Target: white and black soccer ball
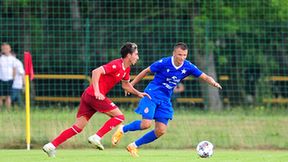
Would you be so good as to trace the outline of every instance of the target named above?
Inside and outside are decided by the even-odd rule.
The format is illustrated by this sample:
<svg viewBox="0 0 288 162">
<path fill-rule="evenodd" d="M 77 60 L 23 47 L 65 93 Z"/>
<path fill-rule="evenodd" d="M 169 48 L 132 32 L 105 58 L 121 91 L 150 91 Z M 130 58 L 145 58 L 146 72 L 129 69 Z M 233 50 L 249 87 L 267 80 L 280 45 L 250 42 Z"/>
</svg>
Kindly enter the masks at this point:
<svg viewBox="0 0 288 162">
<path fill-rule="evenodd" d="M 212 143 L 208 141 L 201 141 L 197 146 L 196 150 L 197 150 L 198 155 L 202 158 L 207 158 L 212 156 L 213 154 L 213 147 L 214 147 Z"/>
</svg>

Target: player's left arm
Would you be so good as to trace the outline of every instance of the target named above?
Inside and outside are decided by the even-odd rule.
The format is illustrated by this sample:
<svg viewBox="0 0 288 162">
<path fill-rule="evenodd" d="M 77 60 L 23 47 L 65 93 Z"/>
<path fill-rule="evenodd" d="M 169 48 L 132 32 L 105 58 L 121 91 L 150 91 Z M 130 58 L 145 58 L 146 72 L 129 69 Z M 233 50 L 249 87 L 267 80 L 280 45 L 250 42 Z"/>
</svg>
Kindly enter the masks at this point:
<svg viewBox="0 0 288 162">
<path fill-rule="evenodd" d="M 135 95 L 141 98 L 144 98 L 142 97 L 146 96 L 151 99 L 151 96 L 150 98 L 149 94 L 142 92 L 139 91 L 133 87 L 131 83 L 127 80 L 122 80 L 122 88 L 126 91 Z"/>
<path fill-rule="evenodd" d="M 211 77 L 207 75 L 204 73 L 203 73 L 198 77 L 200 78 L 209 84 L 217 88 L 222 89 L 222 86 Z"/>
</svg>

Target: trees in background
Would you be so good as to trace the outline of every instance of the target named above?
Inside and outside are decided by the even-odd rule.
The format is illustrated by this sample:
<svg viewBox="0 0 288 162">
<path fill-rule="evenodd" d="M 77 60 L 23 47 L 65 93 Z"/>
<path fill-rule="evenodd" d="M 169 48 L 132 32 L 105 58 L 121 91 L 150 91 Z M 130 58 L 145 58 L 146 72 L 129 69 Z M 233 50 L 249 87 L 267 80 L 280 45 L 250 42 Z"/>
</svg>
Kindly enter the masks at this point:
<svg viewBox="0 0 288 162">
<path fill-rule="evenodd" d="M 201 93 L 206 99 L 208 107 L 219 111 L 223 106 L 221 96 L 229 96 L 230 104 L 241 104 L 247 92 L 244 87 L 247 77 L 247 71 L 255 71 L 251 74 L 258 73 L 254 82 L 255 86 L 265 86 L 266 83 L 261 81 L 261 77 L 278 74 L 283 75 L 287 74 L 287 65 L 288 61 L 287 50 L 288 46 L 287 39 L 288 30 L 287 26 L 288 14 L 288 2 L 281 0 L 257 0 L 253 1 L 227 0 L 189 1 L 191 0 L 145 1 L 134 0 L 126 1 L 90 1 L 74 0 L 68 1 L 48 0 L 0 0 L 0 18 L 1 24 L 0 29 L 1 41 L 11 42 L 17 53 L 21 53 L 25 48 L 31 50 L 35 58 L 36 73 L 60 73 L 69 74 L 73 73 L 82 74 L 93 68 L 102 64 L 113 58 L 118 57 L 119 45 L 127 41 L 134 41 L 140 45 L 141 56 L 143 60 L 137 70 L 138 71 L 164 55 L 170 55 L 174 44 L 179 41 L 186 42 L 190 48 L 190 54 L 189 59 L 210 75 L 217 78 L 221 75 L 228 75 L 229 79 L 224 83 L 224 89 L 221 95 L 219 91 L 209 87 L 200 85 Z M 263 90 L 259 95 L 260 97 L 271 93 Z"/>
</svg>

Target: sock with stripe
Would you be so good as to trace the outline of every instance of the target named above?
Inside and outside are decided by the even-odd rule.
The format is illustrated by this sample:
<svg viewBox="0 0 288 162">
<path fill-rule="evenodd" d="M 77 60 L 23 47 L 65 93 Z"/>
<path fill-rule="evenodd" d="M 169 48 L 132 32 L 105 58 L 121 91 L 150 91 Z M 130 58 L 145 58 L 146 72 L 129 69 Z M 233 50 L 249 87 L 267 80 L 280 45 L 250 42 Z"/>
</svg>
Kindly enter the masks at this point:
<svg viewBox="0 0 288 162">
<path fill-rule="evenodd" d="M 96 134 L 101 138 L 107 133 L 115 127 L 124 121 L 125 117 L 124 119 L 124 115 L 120 115 L 113 117 L 108 120 L 97 132 Z"/>
<path fill-rule="evenodd" d="M 81 132 L 83 130 L 79 128 L 75 125 L 73 125 L 73 126 L 63 131 L 59 136 L 54 139 L 51 143 L 56 147 L 67 140 L 68 139 Z"/>
</svg>

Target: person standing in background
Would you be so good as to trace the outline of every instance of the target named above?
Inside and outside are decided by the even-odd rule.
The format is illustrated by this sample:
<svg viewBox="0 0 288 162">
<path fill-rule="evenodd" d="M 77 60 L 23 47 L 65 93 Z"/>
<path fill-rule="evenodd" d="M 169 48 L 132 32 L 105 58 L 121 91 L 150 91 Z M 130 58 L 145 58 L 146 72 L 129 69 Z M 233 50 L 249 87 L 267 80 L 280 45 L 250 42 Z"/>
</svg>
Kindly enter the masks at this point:
<svg viewBox="0 0 288 162">
<path fill-rule="evenodd" d="M 14 77 L 11 93 L 11 97 L 12 105 L 14 105 L 16 104 L 21 107 L 23 106 L 22 95 L 21 93 L 23 92 L 23 85 L 25 85 L 25 73 L 23 65 L 23 63 L 18 59 L 17 58 L 15 53 L 13 53 L 13 55 L 16 59 L 16 66 L 15 79 Z"/>
<path fill-rule="evenodd" d="M 10 110 L 11 104 L 11 92 L 13 80 L 15 76 L 16 70 L 16 58 L 12 56 L 11 50 L 12 52 L 10 44 L 6 43 L 2 43 L 1 48 L 2 55 L 0 57 L 0 105 L 2 108 L 3 102 L 4 99 L 5 101 L 5 105 L 7 108 L 7 110 Z"/>
</svg>

